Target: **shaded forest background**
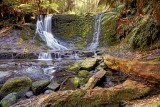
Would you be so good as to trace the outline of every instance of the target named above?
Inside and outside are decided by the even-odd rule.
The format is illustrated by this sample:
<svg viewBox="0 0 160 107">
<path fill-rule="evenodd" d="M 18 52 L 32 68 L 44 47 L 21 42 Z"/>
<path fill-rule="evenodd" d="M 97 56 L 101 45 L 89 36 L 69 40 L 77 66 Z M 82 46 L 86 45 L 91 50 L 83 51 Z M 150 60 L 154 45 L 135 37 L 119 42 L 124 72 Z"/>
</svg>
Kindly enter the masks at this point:
<svg viewBox="0 0 160 107">
<path fill-rule="evenodd" d="M 105 41 L 110 45 L 112 45 L 123 40 L 127 41 L 130 45 L 131 45 L 132 49 L 141 49 L 145 50 L 152 49 L 156 49 L 160 47 L 160 41 L 159 43 L 160 37 L 160 0 L 1 0 L 0 3 L 0 29 L 9 26 L 16 24 L 33 23 L 35 23 L 36 16 L 40 14 L 73 14 L 81 16 L 89 13 L 93 15 L 104 12 L 103 13 L 102 24 L 102 34 L 104 38 Z"/>
</svg>

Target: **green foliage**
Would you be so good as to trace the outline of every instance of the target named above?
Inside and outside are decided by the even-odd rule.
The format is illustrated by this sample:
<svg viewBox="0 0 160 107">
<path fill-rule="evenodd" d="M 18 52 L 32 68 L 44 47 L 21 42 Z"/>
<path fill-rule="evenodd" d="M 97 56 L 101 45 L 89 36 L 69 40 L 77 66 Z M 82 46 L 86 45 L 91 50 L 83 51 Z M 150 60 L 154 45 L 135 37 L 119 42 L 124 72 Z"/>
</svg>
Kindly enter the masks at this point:
<svg viewBox="0 0 160 107">
<path fill-rule="evenodd" d="M 156 26 L 156 24 L 151 16 L 147 16 L 149 17 L 139 18 L 137 18 L 136 21 L 136 27 L 130 32 L 129 37 L 130 37 L 129 42 L 131 46 L 133 49 L 140 48 L 144 50 L 148 49 L 151 44 L 152 46 L 152 42 L 153 43 L 158 40 L 158 41 L 160 40 L 159 37 L 159 33 L 160 31 L 158 26 Z"/>
<path fill-rule="evenodd" d="M 42 2 L 41 6 L 45 9 L 52 10 L 58 13 L 59 13 L 58 8 L 59 7 L 56 3 L 52 3 L 48 0 L 42 0 Z"/>
<path fill-rule="evenodd" d="M 117 24 L 117 14 L 118 13 L 114 12 L 110 11 L 112 12 L 107 12 L 103 15 L 102 22 L 102 30 L 103 44 L 107 44 L 106 43 L 109 45 L 113 45 L 117 40 L 116 34 Z"/>
<path fill-rule="evenodd" d="M 92 37 L 91 37 L 93 32 L 94 18 L 92 15 L 88 14 L 89 15 L 80 15 L 82 16 L 74 15 L 67 15 L 53 16 L 53 20 L 56 19 L 54 20 L 58 20 L 53 23 L 54 28 L 53 30 L 54 34 L 58 36 L 60 38 L 64 39 L 65 41 L 73 43 L 74 42 L 73 40 L 77 38 L 79 38 L 78 42 L 75 43 L 75 46 L 79 48 L 84 48 L 87 44 L 88 43 L 91 41 Z"/>
</svg>

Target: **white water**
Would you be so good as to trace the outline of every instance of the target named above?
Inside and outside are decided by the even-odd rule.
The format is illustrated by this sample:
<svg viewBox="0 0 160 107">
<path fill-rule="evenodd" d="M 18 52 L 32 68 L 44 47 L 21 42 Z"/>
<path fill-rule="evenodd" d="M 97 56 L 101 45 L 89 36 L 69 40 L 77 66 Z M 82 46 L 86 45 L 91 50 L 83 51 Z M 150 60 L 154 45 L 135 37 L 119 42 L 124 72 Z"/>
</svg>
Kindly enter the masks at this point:
<svg viewBox="0 0 160 107">
<path fill-rule="evenodd" d="M 56 52 L 58 53 L 55 53 L 55 60 L 57 61 L 61 61 L 62 59 L 60 52 Z"/>
<path fill-rule="evenodd" d="M 51 53 L 44 52 L 40 52 L 42 53 L 39 53 L 38 60 L 52 60 L 52 58 Z"/>
<path fill-rule="evenodd" d="M 94 50 L 92 51 L 96 50 L 99 45 L 99 37 L 101 33 L 101 22 L 102 14 L 98 14 L 97 13 L 94 27 L 94 31 L 93 38 L 92 42 L 88 48 L 88 50 Z"/>
<path fill-rule="evenodd" d="M 37 19 L 36 29 L 36 33 L 39 34 L 40 37 L 45 41 L 46 41 L 48 47 L 49 47 L 55 51 L 59 51 L 68 50 L 66 47 L 60 44 L 59 43 L 57 40 L 58 39 L 55 39 L 53 34 L 52 33 L 52 17 L 51 15 L 47 15 L 44 19 L 43 21 L 43 17 L 44 16 L 40 15 L 38 21 Z M 48 55 L 51 53 L 40 53 L 39 55 L 39 59 L 45 59 L 49 60 L 47 59 L 52 59 L 52 57 L 49 57 L 52 55 Z M 58 59 L 62 59 L 60 58 L 62 57 L 58 58 Z M 60 56 L 62 55 L 57 55 Z"/>
</svg>

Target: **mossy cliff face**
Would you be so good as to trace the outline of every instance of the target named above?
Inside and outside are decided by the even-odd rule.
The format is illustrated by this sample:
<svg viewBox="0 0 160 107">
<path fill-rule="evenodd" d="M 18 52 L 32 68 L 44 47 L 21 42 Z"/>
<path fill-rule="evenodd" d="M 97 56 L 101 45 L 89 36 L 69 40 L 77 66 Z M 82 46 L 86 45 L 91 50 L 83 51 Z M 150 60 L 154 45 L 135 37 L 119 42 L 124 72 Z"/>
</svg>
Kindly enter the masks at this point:
<svg viewBox="0 0 160 107">
<path fill-rule="evenodd" d="M 52 26 L 53 30 L 52 31 L 54 35 L 55 35 L 59 38 L 69 43 L 73 43 L 77 46 L 74 47 L 82 48 L 86 46 L 88 42 L 90 42 L 92 39 L 93 30 L 94 20 L 94 16 L 90 15 L 81 16 L 73 15 L 56 15 L 52 17 Z"/>
<path fill-rule="evenodd" d="M 118 40 L 117 38 L 117 34 L 116 30 L 118 25 L 118 19 L 115 17 L 117 16 L 112 13 L 114 12 L 108 12 L 104 13 L 104 14 L 102 18 L 101 25 L 101 32 L 100 41 L 103 41 L 101 42 L 100 43 L 101 46 L 106 46 L 106 44 L 109 45 L 114 45 L 114 43 Z"/>
</svg>

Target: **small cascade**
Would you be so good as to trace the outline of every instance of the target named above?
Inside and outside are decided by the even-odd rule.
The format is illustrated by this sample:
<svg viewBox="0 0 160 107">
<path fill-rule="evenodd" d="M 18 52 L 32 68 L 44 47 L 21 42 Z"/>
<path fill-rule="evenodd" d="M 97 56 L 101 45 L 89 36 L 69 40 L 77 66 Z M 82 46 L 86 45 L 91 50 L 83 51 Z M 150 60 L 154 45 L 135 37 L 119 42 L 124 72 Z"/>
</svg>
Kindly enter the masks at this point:
<svg viewBox="0 0 160 107">
<path fill-rule="evenodd" d="M 60 52 L 56 52 L 58 53 L 55 53 L 55 60 L 57 61 L 61 61 L 62 59 Z"/>
<path fill-rule="evenodd" d="M 88 48 L 88 50 L 90 50 L 95 51 L 97 48 L 99 44 L 99 38 L 101 31 L 101 22 L 102 14 L 97 14 L 96 17 L 95 21 L 94 30 L 93 38 L 92 42 Z"/>
<path fill-rule="evenodd" d="M 53 67 L 42 68 L 45 75 L 51 75 L 56 71 L 55 68 L 56 67 L 51 66 Z"/>
<path fill-rule="evenodd" d="M 43 21 L 43 17 L 41 14 L 38 18 L 36 26 L 36 33 L 38 33 L 41 38 L 46 41 L 48 47 L 49 47 L 55 51 L 68 50 L 66 47 L 60 44 L 59 43 L 57 40 L 58 39 L 55 39 L 53 34 L 52 33 L 52 17 L 51 15 L 47 15 L 44 19 Z"/>
<path fill-rule="evenodd" d="M 39 53 L 38 60 L 52 60 L 52 58 L 51 53 L 44 52 L 40 52 L 42 53 Z"/>
<path fill-rule="evenodd" d="M 75 51 L 73 51 L 69 58 L 69 59 L 76 60 L 80 60 L 81 59 Z"/>
</svg>

